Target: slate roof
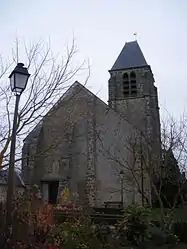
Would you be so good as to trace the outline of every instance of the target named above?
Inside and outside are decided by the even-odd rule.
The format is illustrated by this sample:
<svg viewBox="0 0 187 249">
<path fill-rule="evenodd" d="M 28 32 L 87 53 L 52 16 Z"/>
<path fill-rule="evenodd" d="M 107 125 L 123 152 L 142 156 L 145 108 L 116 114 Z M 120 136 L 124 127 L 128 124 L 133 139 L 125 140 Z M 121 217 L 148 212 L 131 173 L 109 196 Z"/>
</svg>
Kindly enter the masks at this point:
<svg viewBox="0 0 187 249">
<path fill-rule="evenodd" d="M 8 169 L 4 170 L 0 170 L 0 185 L 6 185 L 8 182 Z M 15 185 L 18 187 L 24 187 L 25 185 L 22 179 L 21 178 L 20 174 L 19 173 L 15 171 Z"/>
<path fill-rule="evenodd" d="M 137 41 L 134 41 L 130 42 L 126 42 L 122 50 L 114 64 L 112 68 L 111 67 L 111 71 L 116 70 L 124 69 L 141 67 L 145 66 L 149 66 L 148 65 L 141 50 Z"/>
</svg>

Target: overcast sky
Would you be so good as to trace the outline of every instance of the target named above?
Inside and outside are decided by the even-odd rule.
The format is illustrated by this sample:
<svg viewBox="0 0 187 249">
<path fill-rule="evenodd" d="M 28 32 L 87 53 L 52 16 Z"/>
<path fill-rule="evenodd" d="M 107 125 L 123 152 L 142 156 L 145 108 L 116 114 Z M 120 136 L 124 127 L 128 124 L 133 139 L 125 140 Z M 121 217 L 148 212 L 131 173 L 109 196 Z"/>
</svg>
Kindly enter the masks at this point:
<svg viewBox="0 0 187 249">
<path fill-rule="evenodd" d="M 187 95 L 187 79 L 186 75 L 187 63 L 187 0 L 26 0 L 0 0 L 0 51 L 5 56 L 11 55 L 11 49 L 14 44 L 15 37 L 23 38 L 28 41 L 41 39 L 46 40 L 50 37 L 52 49 L 56 52 L 62 53 L 64 45 L 68 42 L 71 43 L 73 33 L 79 50 L 79 60 L 90 58 L 91 68 L 91 77 L 88 83 L 88 88 L 105 101 L 108 101 L 108 83 L 109 75 L 108 71 L 112 66 L 126 41 L 134 40 L 133 32 L 138 32 L 137 39 L 147 61 L 151 65 L 155 78 L 156 84 L 158 88 L 160 105 L 161 109 L 167 109 L 171 113 L 177 114 L 182 113 L 186 105 Z"/>
</svg>

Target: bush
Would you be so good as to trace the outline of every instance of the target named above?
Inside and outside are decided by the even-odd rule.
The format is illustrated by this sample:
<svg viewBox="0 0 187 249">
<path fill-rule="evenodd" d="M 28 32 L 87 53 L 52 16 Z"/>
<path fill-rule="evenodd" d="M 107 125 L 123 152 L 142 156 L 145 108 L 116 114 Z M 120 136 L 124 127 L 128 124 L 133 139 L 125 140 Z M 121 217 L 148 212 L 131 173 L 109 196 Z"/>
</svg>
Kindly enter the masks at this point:
<svg viewBox="0 0 187 249">
<path fill-rule="evenodd" d="M 100 243 L 96 235 L 95 231 L 89 218 L 85 216 L 82 216 L 78 218 L 72 218 L 68 220 L 67 220 L 61 224 L 56 226 L 52 229 L 50 233 L 49 238 L 50 243 L 54 246 L 54 248 L 78 249 L 90 249 L 101 248 Z"/>
<path fill-rule="evenodd" d="M 30 193 L 20 195 L 17 199 L 13 201 L 12 214 L 13 219 L 12 228 L 12 237 L 10 241 L 12 248 L 40 248 L 41 243 L 45 244 L 46 240 L 46 236 L 54 224 L 53 221 L 53 216 L 51 207 L 48 205 L 41 205 L 40 201 L 36 199 L 33 199 L 33 195 Z M 5 205 L 1 209 L 0 216 L 0 220 L 3 220 L 3 217 L 5 217 Z M 1 232 L 5 231 L 5 226 L 1 226 Z"/>
<path fill-rule="evenodd" d="M 152 225 L 150 221 L 149 216 L 150 210 L 146 208 L 136 205 L 129 205 L 124 211 L 124 215 L 123 219 L 117 226 L 117 231 L 119 235 L 119 238 L 123 246 L 124 245 L 130 243 L 130 244 L 135 245 L 139 245 L 146 241 L 150 238 L 150 234 L 149 229 Z"/>
<path fill-rule="evenodd" d="M 98 227 L 93 224 L 89 215 L 86 215 L 83 210 L 71 203 L 66 206 L 61 206 L 53 207 L 47 204 L 44 204 L 33 195 L 27 194 L 28 195 L 20 196 L 13 204 L 13 237 L 11 241 L 12 248 L 21 249 L 37 249 L 41 248 L 46 249 L 52 248 L 53 249 L 59 249 L 64 248 L 68 249 L 72 248 L 77 249 L 112 249 L 113 241 L 108 242 L 108 237 L 107 230 L 105 233 Z M 2 209 L 0 214 L 0 220 L 3 220 L 5 209 Z M 64 217 L 60 223 L 58 217 Z M 54 222 L 56 217 L 59 222 Z"/>
</svg>

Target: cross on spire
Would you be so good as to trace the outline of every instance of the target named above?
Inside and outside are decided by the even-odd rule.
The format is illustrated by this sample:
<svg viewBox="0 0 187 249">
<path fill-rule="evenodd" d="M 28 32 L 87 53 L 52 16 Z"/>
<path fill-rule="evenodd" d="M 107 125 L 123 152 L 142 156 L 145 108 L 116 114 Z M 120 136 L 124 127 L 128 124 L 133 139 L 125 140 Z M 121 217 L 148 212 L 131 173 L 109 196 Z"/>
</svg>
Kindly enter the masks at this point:
<svg viewBox="0 0 187 249">
<path fill-rule="evenodd" d="M 135 41 L 137 41 L 137 32 L 136 32 L 134 33 L 133 33 Z"/>
</svg>

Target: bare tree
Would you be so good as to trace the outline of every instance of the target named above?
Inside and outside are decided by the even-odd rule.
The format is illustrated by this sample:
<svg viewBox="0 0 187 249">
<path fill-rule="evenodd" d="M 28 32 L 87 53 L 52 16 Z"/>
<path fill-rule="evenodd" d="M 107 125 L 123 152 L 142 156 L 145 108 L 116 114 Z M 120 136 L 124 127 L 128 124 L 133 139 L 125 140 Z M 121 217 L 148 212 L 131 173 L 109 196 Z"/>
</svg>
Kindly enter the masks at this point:
<svg viewBox="0 0 187 249">
<path fill-rule="evenodd" d="M 177 204 L 179 197 L 182 198 L 182 191 L 186 183 L 186 178 L 183 176 L 186 174 L 187 146 L 187 129 L 186 114 L 183 114 L 178 122 L 174 117 L 168 115 L 168 118 L 163 121 L 161 127 L 161 132 L 160 153 L 158 148 L 154 148 L 154 139 L 146 135 L 146 133 L 141 132 L 137 127 L 133 127 L 131 135 L 123 141 L 122 147 L 124 148 L 124 154 L 130 154 L 129 158 L 123 157 L 118 152 L 119 148 L 116 147 L 116 151 L 112 150 L 103 143 L 99 133 L 96 139 L 99 139 L 102 147 L 103 153 L 108 159 L 115 162 L 117 172 L 121 169 L 125 171 L 124 188 L 125 192 L 129 187 L 129 186 L 134 187 L 136 194 L 138 191 L 140 198 L 139 199 L 143 205 L 151 205 L 151 196 L 153 193 L 157 201 L 158 199 L 162 223 L 164 223 L 165 213 L 162 189 L 163 184 L 163 179 L 167 178 L 167 181 L 173 184 L 174 178 L 168 178 L 168 164 L 171 156 L 168 151 L 172 151 L 173 155 L 179 167 L 178 169 L 171 169 L 175 175 L 177 190 L 174 194 L 172 206 L 168 202 L 168 205 L 172 215 Z M 115 136 L 119 141 L 120 137 L 118 128 L 120 124 L 114 132 Z M 169 220 L 172 220 L 171 215 Z"/>
<path fill-rule="evenodd" d="M 20 102 L 19 112 L 17 126 L 17 143 L 18 153 L 16 156 L 18 162 L 21 158 L 21 150 L 23 139 L 42 119 L 51 108 L 60 98 L 66 89 L 71 85 L 75 75 L 79 72 L 87 69 L 87 74 L 85 82 L 85 85 L 89 77 L 89 67 L 85 61 L 78 65 L 75 64 L 75 58 L 77 53 L 77 49 L 74 38 L 71 45 L 67 47 L 66 52 L 63 56 L 55 56 L 50 47 L 50 43 L 40 42 L 35 43 L 28 46 L 24 41 L 22 45 L 16 38 L 16 44 L 15 48 L 12 52 L 12 60 L 7 62 L 0 56 L 0 108 L 1 106 L 0 116 L 0 167 L 6 166 L 8 162 L 9 147 L 11 140 L 11 133 L 13 113 L 14 103 L 14 97 L 10 89 L 9 82 L 7 82 L 7 77 L 12 69 L 13 66 L 21 60 L 28 69 L 31 76 Z M 21 49 L 19 48 L 23 45 Z"/>
</svg>

